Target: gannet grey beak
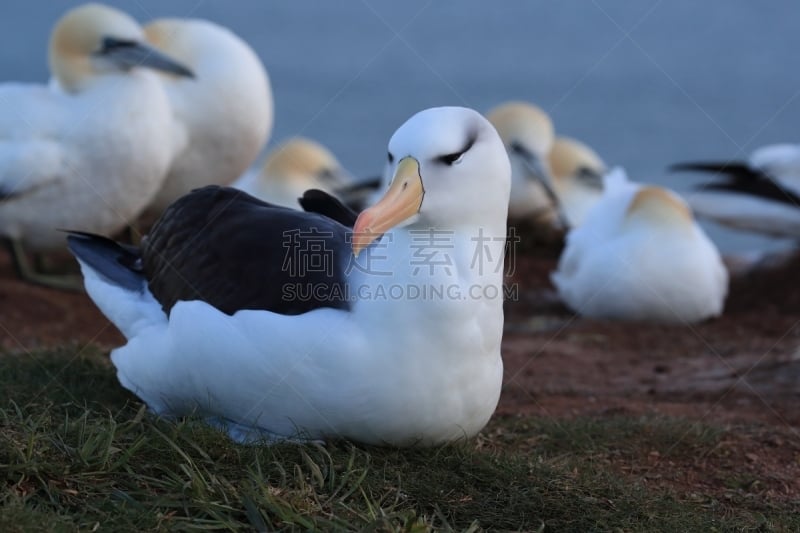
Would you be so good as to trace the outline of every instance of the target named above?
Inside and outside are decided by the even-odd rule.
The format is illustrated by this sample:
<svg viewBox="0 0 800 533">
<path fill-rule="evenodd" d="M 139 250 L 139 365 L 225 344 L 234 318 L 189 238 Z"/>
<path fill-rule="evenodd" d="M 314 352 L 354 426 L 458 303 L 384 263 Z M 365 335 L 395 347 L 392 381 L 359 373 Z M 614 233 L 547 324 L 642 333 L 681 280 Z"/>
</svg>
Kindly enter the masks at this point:
<svg viewBox="0 0 800 533">
<path fill-rule="evenodd" d="M 110 37 L 104 37 L 102 43 L 102 48 L 95 54 L 109 60 L 121 68 L 126 69 L 137 67 L 149 68 L 185 77 L 194 78 L 194 74 L 191 70 L 159 51 L 141 42 Z"/>
<path fill-rule="evenodd" d="M 365 210 L 359 215 L 353 228 L 353 239 L 352 246 L 354 255 L 357 257 L 361 251 L 381 235 L 393 227 L 408 219 L 420 211 L 425 191 L 423 185 L 418 161 L 414 158 L 409 156 L 402 159 L 399 163 L 389 188 L 383 197 L 373 206 Z"/>
<path fill-rule="evenodd" d="M 334 170 L 326 169 L 321 172 L 318 176 L 322 181 L 335 190 L 340 190 L 349 186 L 357 180 L 347 171 L 341 168 Z"/>
<path fill-rule="evenodd" d="M 521 144 L 515 142 L 511 146 L 511 150 L 521 156 L 529 173 L 530 177 L 542 183 L 545 187 L 549 187 L 549 182 L 547 182 L 547 171 L 542 160 L 535 154 Z"/>
<path fill-rule="evenodd" d="M 549 173 L 542 159 L 522 145 L 516 142 L 511 145 L 511 150 L 520 155 L 528 172 L 529 176 L 540 184 L 548 197 L 552 205 L 555 209 L 562 227 L 567 230 L 571 227 L 562 205 L 550 182 Z"/>
<path fill-rule="evenodd" d="M 350 182 L 344 184 L 335 191 L 336 195 L 346 197 L 344 198 L 359 196 L 357 195 L 371 193 L 379 189 L 382 183 L 382 176 L 378 175 L 363 179 L 352 177 Z"/>
</svg>

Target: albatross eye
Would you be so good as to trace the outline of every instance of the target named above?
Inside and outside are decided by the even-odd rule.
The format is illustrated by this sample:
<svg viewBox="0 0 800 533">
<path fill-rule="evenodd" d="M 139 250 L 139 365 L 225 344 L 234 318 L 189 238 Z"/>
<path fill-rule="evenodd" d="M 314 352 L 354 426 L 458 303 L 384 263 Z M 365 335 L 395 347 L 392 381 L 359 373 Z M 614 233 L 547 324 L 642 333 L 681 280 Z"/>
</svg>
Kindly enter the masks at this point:
<svg viewBox="0 0 800 533">
<path fill-rule="evenodd" d="M 388 160 L 389 164 L 392 164 L 394 161 L 394 157 L 392 153 L 390 152 L 388 152 Z"/>
<path fill-rule="evenodd" d="M 463 148 L 456 152 L 450 154 L 446 154 L 435 158 L 435 161 L 450 166 L 458 164 L 462 161 L 464 154 L 473 146 L 477 139 L 477 134 L 473 132 L 469 136 Z"/>
<path fill-rule="evenodd" d="M 466 150 L 450 154 L 443 155 L 436 158 L 437 161 L 449 166 L 460 163 Z"/>
</svg>

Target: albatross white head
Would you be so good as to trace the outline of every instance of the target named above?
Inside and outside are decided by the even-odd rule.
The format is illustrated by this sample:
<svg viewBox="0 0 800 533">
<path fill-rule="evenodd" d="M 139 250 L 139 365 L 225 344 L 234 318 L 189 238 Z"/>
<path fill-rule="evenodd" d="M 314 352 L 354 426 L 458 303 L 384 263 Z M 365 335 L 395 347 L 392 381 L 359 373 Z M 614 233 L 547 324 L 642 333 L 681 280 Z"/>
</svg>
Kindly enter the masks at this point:
<svg viewBox="0 0 800 533">
<path fill-rule="evenodd" d="M 126 72 L 137 67 L 145 67 L 172 73 L 181 76 L 193 76 L 192 72 L 182 65 L 145 44 L 145 38 L 142 30 L 135 20 L 119 10 L 100 4 L 85 4 L 67 12 L 57 23 L 51 35 L 49 50 L 49 62 L 51 71 L 62 89 L 72 93 L 81 91 L 90 85 L 98 76 L 109 73 Z"/>
<path fill-rule="evenodd" d="M 413 116 L 397 130 L 390 140 L 388 153 L 389 169 L 393 177 L 386 193 L 377 203 L 360 214 L 354 228 L 353 250 L 356 255 L 382 234 L 396 226 L 403 225 L 473 232 L 482 230 L 504 236 L 510 186 L 510 165 L 500 137 L 487 119 L 474 110 L 458 107 L 441 107 L 424 110 Z"/>
</svg>

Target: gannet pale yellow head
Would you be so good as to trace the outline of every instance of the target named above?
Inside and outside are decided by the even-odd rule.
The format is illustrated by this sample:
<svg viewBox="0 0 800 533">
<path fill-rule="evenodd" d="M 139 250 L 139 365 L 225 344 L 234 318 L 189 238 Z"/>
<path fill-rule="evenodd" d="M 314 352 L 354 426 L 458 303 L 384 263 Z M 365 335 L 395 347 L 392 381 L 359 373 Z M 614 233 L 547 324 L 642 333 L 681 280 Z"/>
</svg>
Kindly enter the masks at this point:
<svg viewBox="0 0 800 533">
<path fill-rule="evenodd" d="M 580 141 L 567 137 L 557 137 L 554 142 L 548 158 L 553 178 L 557 188 L 559 183 L 571 178 L 583 178 L 598 180 L 606 173 L 606 165 L 596 152 Z"/>
<path fill-rule="evenodd" d="M 690 227 L 694 222 L 692 212 L 686 203 L 676 194 L 664 188 L 656 186 L 644 186 L 637 191 L 628 206 L 625 216 L 625 227 L 642 223 L 652 226 L 665 227 Z"/>
<path fill-rule="evenodd" d="M 259 176 L 260 180 L 273 180 L 277 179 L 289 182 L 299 190 L 305 190 L 314 188 L 329 191 L 353 181 L 350 175 L 342 167 L 338 160 L 327 148 L 312 140 L 300 137 L 290 139 L 274 149 L 266 159 Z"/>
<path fill-rule="evenodd" d="M 502 104 L 489 111 L 487 117 L 497 130 L 501 138 L 509 151 L 517 149 L 514 145 L 516 144 L 540 158 L 544 158 L 549 152 L 553 144 L 555 135 L 552 121 L 548 115 L 539 107 L 529 103 L 520 101 L 514 101 Z"/>
<path fill-rule="evenodd" d="M 509 216 L 517 219 L 532 216 L 550 222 L 557 207 L 554 201 L 549 167 L 547 157 L 554 139 L 554 129 L 552 121 L 543 110 L 536 106 L 525 102 L 508 102 L 493 109 L 488 113 L 487 117 L 497 130 L 504 144 L 511 162 L 512 170 L 512 184 L 509 209 Z"/>
<path fill-rule="evenodd" d="M 235 68 L 236 55 L 243 53 L 255 54 L 235 34 L 226 28 L 202 19 L 161 18 L 148 22 L 143 29 L 146 41 L 160 51 L 181 62 L 198 75 L 203 83 L 213 83 L 219 77 L 208 72 L 202 72 L 204 63 L 219 63 L 215 67 L 224 73 L 226 67 Z"/>
<path fill-rule="evenodd" d="M 389 171 L 392 177 L 388 190 L 377 203 L 360 214 L 354 226 L 353 252 L 357 254 L 382 234 L 399 225 L 410 225 L 449 230 L 464 228 L 477 232 L 479 228 L 497 232 L 498 226 L 504 235 L 510 188 L 510 164 L 501 140 L 489 121 L 474 110 L 460 107 L 439 107 L 422 111 L 413 116 L 396 131 L 390 140 L 388 153 Z"/>
<path fill-rule="evenodd" d="M 192 35 L 187 32 L 187 27 L 181 19 L 171 18 L 164 18 L 151 21 L 144 25 L 143 30 L 146 41 L 159 50 L 164 52 L 185 64 L 187 67 L 195 69 L 198 61 L 198 54 L 196 48 L 190 40 Z"/>
<path fill-rule="evenodd" d="M 127 71 L 136 67 L 146 67 L 174 73 L 183 76 L 193 76 L 190 70 L 145 44 L 144 32 L 134 19 L 119 10 L 100 4 L 89 3 L 70 10 L 58 21 L 51 35 L 49 50 L 49 62 L 51 71 L 63 89 L 69 92 L 76 92 L 86 87 L 96 75 L 111 72 Z"/>
<path fill-rule="evenodd" d="M 604 163 L 594 151 L 582 142 L 566 137 L 557 137 L 548 156 L 548 160 L 552 178 L 553 190 L 556 196 L 570 227 L 575 227 L 581 225 L 584 219 L 596 202 L 600 200 L 604 189 L 604 177 L 607 171 Z"/>
</svg>

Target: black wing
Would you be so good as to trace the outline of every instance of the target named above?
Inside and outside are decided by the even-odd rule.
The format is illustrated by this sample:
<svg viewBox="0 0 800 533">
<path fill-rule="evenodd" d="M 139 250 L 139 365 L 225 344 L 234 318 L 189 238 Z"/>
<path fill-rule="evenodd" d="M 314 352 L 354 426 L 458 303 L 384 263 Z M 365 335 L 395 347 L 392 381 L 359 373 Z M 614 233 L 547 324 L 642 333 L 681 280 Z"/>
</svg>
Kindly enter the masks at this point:
<svg viewBox="0 0 800 533">
<path fill-rule="evenodd" d="M 729 162 L 685 162 L 674 164 L 669 167 L 669 171 L 692 171 L 718 174 L 728 176 L 734 179 L 743 179 L 741 180 L 769 178 L 767 175 L 749 165 L 745 162 L 737 161 Z"/>
<path fill-rule="evenodd" d="M 67 240 L 69 249 L 75 256 L 115 284 L 131 291 L 143 291 L 146 280 L 143 274 L 141 258 L 138 250 L 134 247 L 117 243 L 105 237 L 88 233 L 69 230 Z"/>
<path fill-rule="evenodd" d="M 348 238 L 349 230 L 337 221 L 316 213 L 307 213 L 266 203 L 238 190 L 226 187 L 208 186 L 194 191 L 174 202 L 162 215 L 142 243 L 143 266 L 151 292 L 168 314 L 177 301 L 203 300 L 228 315 L 243 309 L 260 309 L 288 315 L 296 315 L 321 307 L 350 309 L 344 290 L 346 265 L 352 254 Z"/>
<path fill-rule="evenodd" d="M 323 191 L 316 189 L 309 189 L 298 200 L 304 211 L 320 214 L 332 219 L 351 229 L 355 224 L 358 214 L 352 209 L 333 196 Z"/>
<path fill-rule="evenodd" d="M 800 207 L 800 197 L 792 191 L 782 186 L 766 173 L 743 162 L 691 162 L 675 164 L 669 167 L 669 171 L 693 171 L 711 173 L 721 176 L 724 181 L 720 181 L 698 185 L 696 188 L 702 190 L 718 190 L 751 195 L 777 202 L 789 204 L 795 207 Z"/>
</svg>

